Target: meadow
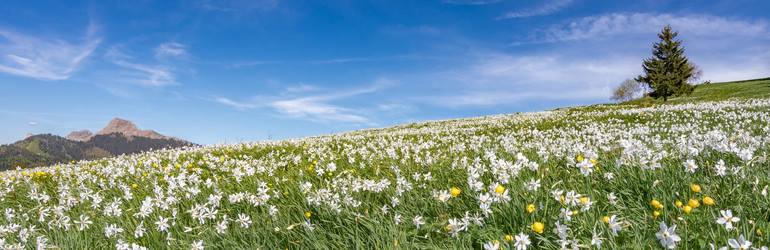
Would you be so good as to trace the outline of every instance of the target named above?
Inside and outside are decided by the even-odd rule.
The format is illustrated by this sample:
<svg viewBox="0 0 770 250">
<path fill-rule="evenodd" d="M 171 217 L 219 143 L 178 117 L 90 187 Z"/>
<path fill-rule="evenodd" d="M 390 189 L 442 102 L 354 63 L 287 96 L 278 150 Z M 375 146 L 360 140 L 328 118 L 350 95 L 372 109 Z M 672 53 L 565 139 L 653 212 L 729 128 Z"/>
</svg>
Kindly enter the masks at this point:
<svg viewBox="0 0 770 250">
<path fill-rule="evenodd" d="M 647 100 L 615 105 L 598 105 L 537 112 L 418 123 L 298 139 L 185 148 L 0 173 L 0 249 L 49 248 L 76 249 L 428 249 L 713 249 L 766 249 L 770 244 L 770 160 L 770 99 L 768 95 L 736 96 L 734 92 L 750 83 L 759 86 L 744 92 L 753 95 L 770 85 L 768 79 L 734 84 L 732 92 L 717 84 L 697 89 L 690 99 L 675 99 L 666 104 Z"/>
</svg>

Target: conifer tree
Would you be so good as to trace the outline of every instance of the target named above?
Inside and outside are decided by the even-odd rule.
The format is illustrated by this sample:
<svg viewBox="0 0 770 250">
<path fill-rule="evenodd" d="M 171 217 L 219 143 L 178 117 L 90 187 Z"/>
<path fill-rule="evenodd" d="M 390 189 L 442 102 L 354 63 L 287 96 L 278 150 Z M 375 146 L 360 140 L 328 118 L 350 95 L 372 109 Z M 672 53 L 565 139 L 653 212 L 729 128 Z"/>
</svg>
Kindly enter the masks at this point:
<svg viewBox="0 0 770 250">
<path fill-rule="evenodd" d="M 637 81 L 645 84 L 653 91 L 648 94 L 655 98 L 663 98 L 665 102 L 670 96 L 677 96 L 690 94 L 694 90 L 694 86 L 688 84 L 688 80 L 695 74 L 695 69 L 684 53 L 684 49 L 682 45 L 682 41 L 675 39 L 679 32 L 673 31 L 669 25 L 666 25 L 658 36 L 661 40 L 653 45 L 653 57 L 644 60 L 643 65 L 644 74 L 634 79 Z"/>
</svg>

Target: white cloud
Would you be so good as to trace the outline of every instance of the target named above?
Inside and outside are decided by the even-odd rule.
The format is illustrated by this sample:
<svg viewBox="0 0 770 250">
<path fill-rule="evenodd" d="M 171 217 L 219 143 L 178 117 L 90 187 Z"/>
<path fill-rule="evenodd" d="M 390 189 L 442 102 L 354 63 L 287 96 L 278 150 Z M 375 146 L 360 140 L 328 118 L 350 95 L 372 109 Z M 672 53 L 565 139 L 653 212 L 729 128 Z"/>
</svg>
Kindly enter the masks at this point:
<svg viewBox="0 0 770 250">
<path fill-rule="evenodd" d="M 554 0 L 542 5 L 535 8 L 516 11 L 507 12 L 502 16 L 497 19 L 527 18 L 526 17 L 542 16 L 549 15 L 555 13 L 568 6 L 574 1 L 572 0 Z"/>
<path fill-rule="evenodd" d="M 64 80 L 70 78 L 84 60 L 89 57 L 101 42 L 101 38 L 96 37 L 96 26 L 92 23 L 86 30 L 86 34 L 80 43 L 72 43 L 60 39 L 36 37 L 32 35 L 19 33 L 6 29 L 0 28 L 0 72 L 42 80 Z"/>
<path fill-rule="evenodd" d="M 257 97 L 253 98 L 249 101 L 235 101 L 228 98 L 218 97 L 214 99 L 215 102 L 241 110 L 254 109 L 264 107 L 268 107 L 279 113 L 295 118 L 307 119 L 312 121 L 327 122 L 329 121 L 371 125 L 374 124 L 364 113 L 361 109 L 344 107 L 334 103 L 334 102 L 357 96 L 373 93 L 391 86 L 395 83 L 387 79 L 379 79 L 372 84 L 364 87 L 345 91 L 341 91 L 302 96 L 284 97 Z M 294 94 L 317 89 L 309 85 L 300 85 L 299 90 L 294 87 L 289 87 L 284 93 Z"/>
<path fill-rule="evenodd" d="M 662 27 L 668 24 L 681 33 L 691 36 L 708 37 L 740 36 L 747 37 L 767 37 L 770 33 L 768 23 L 762 20 L 756 21 L 747 21 L 722 17 L 705 15 L 686 15 L 682 16 L 667 14 L 629 13 L 613 13 L 604 15 L 584 17 L 565 24 L 552 27 L 536 35 L 533 40 L 537 42 L 551 42 L 579 40 L 613 36 L 618 35 L 647 34 L 654 34 L 660 31 Z"/>
<path fill-rule="evenodd" d="M 187 53 L 185 45 L 176 42 L 170 41 L 172 42 L 166 42 L 161 44 L 155 48 L 155 57 L 160 59 L 165 58 L 169 58 L 185 56 Z"/>
<path fill-rule="evenodd" d="M 157 65 L 137 63 L 130 61 L 133 58 L 122 52 L 118 47 L 111 47 L 105 55 L 105 58 L 114 64 L 128 70 L 114 77 L 119 81 L 152 87 L 161 87 L 176 84 L 176 75 L 172 70 L 170 66 L 164 65 Z"/>
<path fill-rule="evenodd" d="M 241 110 L 253 109 L 259 107 L 259 105 L 253 103 L 245 102 L 240 102 L 232 100 L 228 98 L 222 97 L 218 97 L 214 98 L 214 101 L 224 105 L 232 107 L 236 109 Z"/>
<path fill-rule="evenodd" d="M 563 101 L 602 101 L 608 98 L 610 88 L 625 79 L 632 78 L 639 73 L 641 59 L 631 55 L 606 55 L 590 57 L 575 56 L 556 53 L 532 53 L 524 55 L 518 55 L 496 52 L 490 52 L 469 57 L 468 63 L 438 74 L 442 79 L 436 80 L 446 83 L 441 88 L 424 97 L 413 98 L 418 101 L 445 107 L 480 106 L 494 106 L 558 100 Z"/>
</svg>

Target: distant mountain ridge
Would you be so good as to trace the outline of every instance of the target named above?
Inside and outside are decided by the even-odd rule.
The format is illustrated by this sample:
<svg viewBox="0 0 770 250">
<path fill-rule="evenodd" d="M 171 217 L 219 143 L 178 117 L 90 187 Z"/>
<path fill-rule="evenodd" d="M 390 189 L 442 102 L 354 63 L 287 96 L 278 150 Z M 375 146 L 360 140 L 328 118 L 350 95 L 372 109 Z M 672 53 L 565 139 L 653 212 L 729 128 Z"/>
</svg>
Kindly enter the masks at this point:
<svg viewBox="0 0 770 250">
<path fill-rule="evenodd" d="M 115 118 L 104 128 L 95 134 L 87 130 L 75 131 L 64 137 L 49 134 L 33 135 L 12 144 L 0 146 L 0 170 L 14 169 L 18 166 L 23 168 L 49 165 L 76 160 L 95 159 L 124 154 L 137 153 L 154 149 L 175 148 L 196 145 L 190 142 L 176 138 L 162 135 L 152 130 L 141 130 L 133 123 L 127 120 Z"/>
<path fill-rule="evenodd" d="M 107 135 L 115 133 L 120 134 L 130 139 L 134 137 L 143 137 L 153 139 L 175 139 L 173 138 L 162 135 L 152 130 L 140 130 L 133 122 L 119 118 L 114 118 L 101 130 L 94 134 L 90 130 L 73 131 L 65 138 L 75 141 L 87 141 L 96 135 Z"/>
</svg>

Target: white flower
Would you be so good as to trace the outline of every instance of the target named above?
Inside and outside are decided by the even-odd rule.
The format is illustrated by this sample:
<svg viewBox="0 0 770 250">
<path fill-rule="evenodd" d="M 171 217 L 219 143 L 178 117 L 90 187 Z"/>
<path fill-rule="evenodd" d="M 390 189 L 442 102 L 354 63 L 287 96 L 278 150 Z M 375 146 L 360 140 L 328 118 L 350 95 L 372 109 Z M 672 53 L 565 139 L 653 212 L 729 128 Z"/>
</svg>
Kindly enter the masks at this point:
<svg viewBox="0 0 770 250">
<path fill-rule="evenodd" d="M 399 214 L 395 214 L 394 217 L 394 222 L 397 226 L 398 225 L 401 223 L 401 215 Z"/>
<path fill-rule="evenodd" d="M 104 230 L 104 233 L 107 238 L 111 238 L 115 235 L 119 234 L 123 232 L 123 229 L 114 224 L 110 224 L 106 226 Z"/>
<path fill-rule="evenodd" d="M 191 245 L 191 250 L 203 250 L 204 248 L 203 241 L 201 240 L 195 240 Z"/>
<path fill-rule="evenodd" d="M 499 241 L 495 241 L 488 242 L 483 245 L 484 249 L 487 250 L 498 250 L 500 248 L 500 244 Z"/>
<path fill-rule="evenodd" d="M 594 233 L 592 236 L 591 243 L 592 246 L 596 246 L 597 249 L 601 249 L 601 246 L 603 242 L 602 238 L 598 237 L 601 236 Z"/>
<path fill-rule="evenodd" d="M 81 231 L 82 231 L 88 228 L 92 223 L 92 222 L 89 217 L 81 214 L 79 218 L 79 220 L 75 220 L 74 223 L 78 226 L 78 230 Z"/>
<path fill-rule="evenodd" d="M 617 235 L 617 232 L 621 230 L 622 229 L 621 225 L 623 223 L 621 222 L 617 219 L 616 215 L 612 215 L 609 220 L 608 224 L 610 228 L 613 235 Z"/>
<path fill-rule="evenodd" d="M 698 168 L 698 167 L 693 159 L 689 159 L 684 163 L 685 171 L 691 173 L 695 173 Z"/>
<path fill-rule="evenodd" d="M 610 180 L 614 179 L 614 173 L 610 172 L 608 172 L 604 174 L 605 179 Z"/>
<path fill-rule="evenodd" d="M 157 221 L 155 223 L 157 230 L 161 232 L 165 232 L 169 228 L 168 219 L 161 216 L 159 216 Z"/>
<path fill-rule="evenodd" d="M 538 190 L 541 186 L 541 184 L 540 179 L 535 180 L 534 178 L 527 183 L 526 187 L 528 191 L 534 191 Z"/>
<path fill-rule="evenodd" d="M 521 233 L 517 235 L 516 234 L 515 239 L 514 246 L 516 250 L 526 250 L 531 243 L 529 236 L 523 233 Z"/>
<path fill-rule="evenodd" d="M 419 229 L 421 225 L 425 224 L 422 217 L 418 215 L 413 218 L 413 223 L 417 229 Z"/>
<path fill-rule="evenodd" d="M 617 203 L 617 198 L 615 194 L 613 193 L 615 192 L 612 192 L 607 195 L 608 200 L 611 205 L 616 205 Z"/>
<path fill-rule="evenodd" d="M 136 228 L 134 231 L 134 236 L 135 238 L 139 238 L 143 237 L 144 233 L 145 233 L 145 229 L 143 225 L 143 222 L 141 222 Z"/>
<path fill-rule="evenodd" d="M 572 219 L 572 215 L 575 213 L 571 210 L 566 208 L 561 208 L 559 217 L 565 220 L 566 221 L 571 221 Z"/>
<path fill-rule="evenodd" d="M 726 175 L 726 171 L 727 169 L 723 160 L 720 159 L 716 164 L 715 167 L 715 171 L 716 175 L 721 177 Z"/>
<path fill-rule="evenodd" d="M 581 195 L 578 193 L 574 191 L 569 191 L 565 196 L 565 203 L 571 206 L 575 206 L 578 205 Z"/>
<path fill-rule="evenodd" d="M 738 240 L 733 239 L 729 239 L 728 241 L 728 245 L 733 249 L 738 249 L 745 250 L 750 248 L 752 244 L 751 242 L 746 240 L 743 234 L 741 234 Z"/>
<path fill-rule="evenodd" d="M 566 225 L 562 224 L 558 221 L 556 223 L 555 221 L 555 226 L 553 230 L 555 234 L 557 234 L 558 235 L 560 239 L 564 240 L 567 238 L 568 234 L 568 229 L 569 229 Z"/>
<path fill-rule="evenodd" d="M 681 241 L 681 238 L 675 233 L 676 226 L 675 224 L 669 227 L 663 222 L 659 224 L 660 230 L 656 234 L 656 236 L 662 246 L 669 249 L 674 249 L 677 242 Z"/>
<path fill-rule="evenodd" d="M 249 216 L 245 214 L 241 213 L 238 215 L 238 219 L 235 221 L 243 228 L 248 228 L 252 222 Z"/>
<path fill-rule="evenodd" d="M 588 176 L 593 172 L 594 168 L 593 164 L 587 159 L 584 159 L 583 161 L 577 164 L 577 166 L 580 170 L 581 174 L 585 175 L 583 176 Z"/>
<path fill-rule="evenodd" d="M 733 223 L 737 223 L 741 219 L 733 216 L 732 211 L 728 209 L 729 210 L 720 210 L 722 217 L 720 218 L 716 221 L 717 223 L 725 226 L 725 229 L 729 231 L 733 229 Z"/>
</svg>

